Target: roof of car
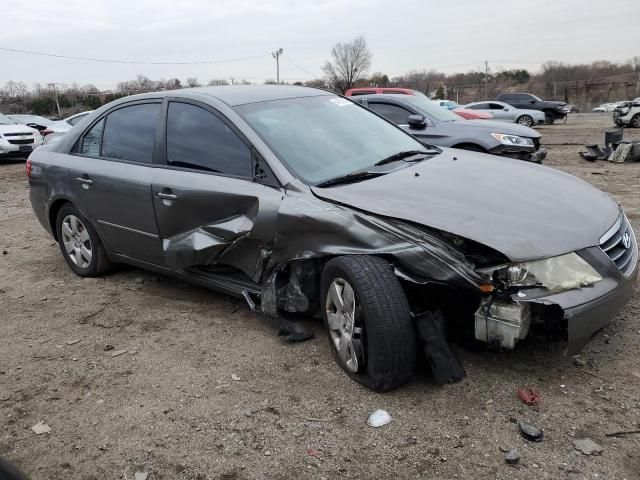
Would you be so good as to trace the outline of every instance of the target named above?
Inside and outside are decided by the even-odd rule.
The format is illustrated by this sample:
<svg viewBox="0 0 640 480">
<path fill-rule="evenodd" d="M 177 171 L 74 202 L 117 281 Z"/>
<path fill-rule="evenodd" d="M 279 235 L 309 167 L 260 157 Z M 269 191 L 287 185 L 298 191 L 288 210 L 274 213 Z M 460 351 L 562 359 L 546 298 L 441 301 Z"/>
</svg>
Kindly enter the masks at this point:
<svg viewBox="0 0 640 480">
<path fill-rule="evenodd" d="M 215 98 L 223 102 L 232 107 L 245 104 L 293 98 L 308 97 L 326 95 L 332 95 L 331 93 L 323 90 L 307 87 L 284 85 L 232 85 L 227 86 L 218 86 L 190 88 L 148 93 L 126 97 L 128 99 L 163 96 L 207 96 Z"/>
</svg>

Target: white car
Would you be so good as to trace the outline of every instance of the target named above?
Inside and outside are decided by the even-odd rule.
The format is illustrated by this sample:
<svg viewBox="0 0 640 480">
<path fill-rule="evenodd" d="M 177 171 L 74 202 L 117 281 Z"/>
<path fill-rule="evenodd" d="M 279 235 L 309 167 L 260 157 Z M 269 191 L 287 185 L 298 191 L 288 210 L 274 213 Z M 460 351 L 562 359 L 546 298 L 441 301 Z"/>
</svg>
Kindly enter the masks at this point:
<svg viewBox="0 0 640 480">
<path fill-rule="evenodd" d="M 493 120 L 501 121 L 512 122 L 529 127 L 539 124 L 545 124 L 545 112 L 531 109 L 518 109 L 504 102 L 498 101 L 483 101 L 481 102 L 475 102 L 465 105 L 464 108 L 474 110 L 482 110 L 491 113 Z"/>
<path fill-rule="evenodd" d="M 0 159 L 6 158 L 11 156 L 26 157 L 37 147 L 43 143 L 43 139 L 40 133 L 36 129 L 20 124 L 4 115 L 0 114 Z"/>
<path fill-rule="evenodd" d="M 54 143 L 75 125 L 78 123 L 88 115 L 94 111 L 92 110 L 79 113 L 66 118 L 62 120 L 56 121 L 49 125 L 42 133 L 46 144 Z"/>
<path fill-rule="evenodd" d="M 625 102 L 617 102 L 613 103 L 606 103 L 602 104 L 599 106 L 592 109 L 592 112 L 596 112 L 600 113 L 605 112 L 612 112 L 619 106 Z"/>
<path fill-rule="evenodd" d="M 629 102 L 623 102 L 613 111 L 613 119 L 615 124 L 620 127 L 625 127 L 640 128 L 640 97 L 639 97 Z"/>
</svg>

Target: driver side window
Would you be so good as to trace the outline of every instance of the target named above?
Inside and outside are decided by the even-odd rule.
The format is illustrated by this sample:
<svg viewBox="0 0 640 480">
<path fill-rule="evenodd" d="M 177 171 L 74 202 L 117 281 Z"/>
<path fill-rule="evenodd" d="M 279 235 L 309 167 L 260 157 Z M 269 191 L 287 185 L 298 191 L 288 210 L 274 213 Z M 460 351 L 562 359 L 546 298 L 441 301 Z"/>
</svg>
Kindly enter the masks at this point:
<svg viewBox="0 0 640 480">
<path fill-rule="evenodd" d="M 411 112 L 399 106 L 385 103 L 375 103 L 369 102 L 368 107 L 375 112 L 389 120 L 398 125 L 404 125 L 408 124 L 408 116 L 411 115 Z"/>
</svg>

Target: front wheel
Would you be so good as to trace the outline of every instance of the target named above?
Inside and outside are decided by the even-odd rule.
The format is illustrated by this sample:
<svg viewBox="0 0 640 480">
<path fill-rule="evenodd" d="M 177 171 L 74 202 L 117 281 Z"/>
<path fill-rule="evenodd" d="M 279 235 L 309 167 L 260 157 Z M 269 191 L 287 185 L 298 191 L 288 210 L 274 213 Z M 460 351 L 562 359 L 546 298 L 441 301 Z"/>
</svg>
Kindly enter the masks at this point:
<svg viewBox="0 0 640 480">
<path fill-rule="evenodd" d="M 528 115 L 522 115 L 517 119 L 517 123 L 524 126 L 528 127 L 532 126 L 534 122 L 532 117 Z"/>
<path fill-rule="evenodd" d="M 70 204 L 66 204 L 60 210 L 57 215 L 56 225 L 58 242 L 62 253 L 69 267 L 78 275 L 82 277 L 93 277 L 101 275 L 110 269 L 111 263 L 97 234 L 91 225 L 77 209 Z"/>
<path fill-rule="evenodd" d="M 363 255 L 336 257 L 327 263 L 322 273 L 321 292 L 323 303 L 323 316 L 336 362 L 353 380 L 372 390 L 380 392 L 391 390 L 407 382 L 414 372 L 416 357 L 416 335 L 407 299 L 402 288 L 389 263 L 381 258 Z"/>
<path fill-rule="evenodd" d="M 634 116 L 631 120 L 630 125 L 630 126 L 634 128 L 640 128 L 640 113 L 635 115 Z"/>
</svg>

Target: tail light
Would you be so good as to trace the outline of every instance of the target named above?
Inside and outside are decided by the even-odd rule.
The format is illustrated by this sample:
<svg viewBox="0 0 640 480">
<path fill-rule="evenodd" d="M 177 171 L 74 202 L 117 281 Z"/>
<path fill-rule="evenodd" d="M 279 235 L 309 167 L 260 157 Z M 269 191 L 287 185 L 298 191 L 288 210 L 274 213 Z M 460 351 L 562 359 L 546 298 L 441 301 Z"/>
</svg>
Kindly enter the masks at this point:
<svg viewBox="0 0 640 480">
<path fill-rule="evenodd" d="M 43 137 L 51 133 L 53 133 L 53 130 L 49 128 L 45 128 L 41 133 Z"/>
<path fill-rule="evenodd" d="M 31 176 L 32 167 L 32 163 L 30 159 L 27 159 L 26 164 L 26 174 L 29 179 Z"/>
</svg>

